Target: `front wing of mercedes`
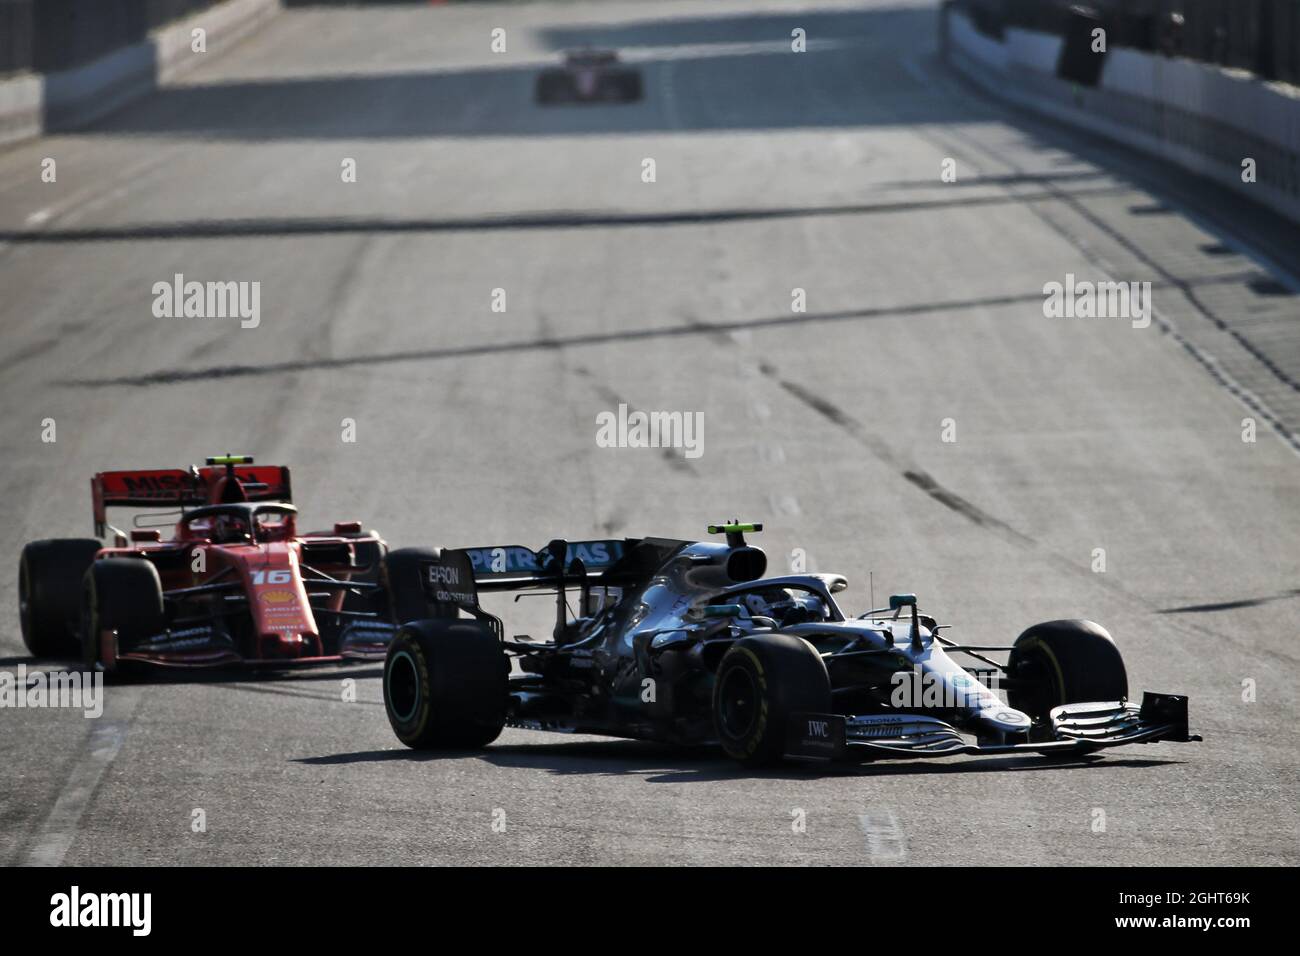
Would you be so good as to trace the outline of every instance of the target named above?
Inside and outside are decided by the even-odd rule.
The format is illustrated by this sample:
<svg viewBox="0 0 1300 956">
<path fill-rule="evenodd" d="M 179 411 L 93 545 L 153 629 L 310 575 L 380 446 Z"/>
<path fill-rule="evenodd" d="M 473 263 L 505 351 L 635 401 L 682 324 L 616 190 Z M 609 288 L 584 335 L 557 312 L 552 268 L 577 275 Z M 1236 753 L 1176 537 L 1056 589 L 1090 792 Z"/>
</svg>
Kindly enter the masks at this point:
<svg viewBox="0 0 1300 956">
<path fill-rule="evenodd" d="M 906 713 L 862 716 L 799 713 L 791 716 L 787 737 L 786 754 L 792 757 L 853 760 L 900 759 L 963 755 L 1084 754 L 1115 746 L 1162 741 L 1189 742 L 1203 739 L 1188 732 L 1188 697 L 1146 692 L 1140 705 L 1125 700 L 1068 704 L 1051 710 L 1050 739 L 1002 743 L 977 742 L 950 723 L 934 717 Z"/>
</svg>

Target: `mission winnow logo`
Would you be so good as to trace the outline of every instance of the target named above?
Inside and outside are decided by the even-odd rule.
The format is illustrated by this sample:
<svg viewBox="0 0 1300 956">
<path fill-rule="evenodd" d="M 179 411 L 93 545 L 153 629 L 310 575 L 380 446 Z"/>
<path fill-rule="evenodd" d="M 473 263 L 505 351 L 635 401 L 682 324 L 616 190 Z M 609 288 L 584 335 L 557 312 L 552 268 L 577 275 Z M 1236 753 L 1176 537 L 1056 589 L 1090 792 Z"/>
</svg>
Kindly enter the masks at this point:
<svg viewBox="0 0 1300 956">
<path fill-rule="evenodd" d="M 69 893 L 56 893 L 51 898 L 50 925 L 57 928 L 82 928 L 123 927 L 131 928 L 134 936 L 149 936 L 151 929 L 151 893 L 82 893 L 77 885 L 73 885 Z"/>
</svg>

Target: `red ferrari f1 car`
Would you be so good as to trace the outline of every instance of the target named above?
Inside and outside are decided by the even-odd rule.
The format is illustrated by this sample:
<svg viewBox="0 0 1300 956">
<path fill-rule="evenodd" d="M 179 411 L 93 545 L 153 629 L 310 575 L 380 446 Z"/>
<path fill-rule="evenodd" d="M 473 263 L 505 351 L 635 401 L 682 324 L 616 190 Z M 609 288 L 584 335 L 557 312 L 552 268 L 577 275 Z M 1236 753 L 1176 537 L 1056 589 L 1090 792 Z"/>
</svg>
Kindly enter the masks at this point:
<svg viewBox="0 0 1300 956">
<path fill-rule="evenodd" d="M 100 472 L 91 480 L 95 531 L 100 538 L 113 534 L 111 547 L 95 539 L 55 539 L 28 543 L 22 551 L 19 580 L 21 629 L 27 647 L 36 657 L 81 657 L 87 667 L 114 670 L 133 663 L 189 668 L 232 664 L 287 665 L 358 659 L 382 659 L 394 629 L 385 572 L 386 542 L 354 521 L 336 523 L 330 532 L 298 532 L 288 467 L 256 465 L 249 456 L 210 457 L 203 468 Z M 170 540 L 163 540 L 158 521 L 137 513 L 130 533 L 107 524 L 109 506 L 170 510 L 175 524 Z"/>
</svg>

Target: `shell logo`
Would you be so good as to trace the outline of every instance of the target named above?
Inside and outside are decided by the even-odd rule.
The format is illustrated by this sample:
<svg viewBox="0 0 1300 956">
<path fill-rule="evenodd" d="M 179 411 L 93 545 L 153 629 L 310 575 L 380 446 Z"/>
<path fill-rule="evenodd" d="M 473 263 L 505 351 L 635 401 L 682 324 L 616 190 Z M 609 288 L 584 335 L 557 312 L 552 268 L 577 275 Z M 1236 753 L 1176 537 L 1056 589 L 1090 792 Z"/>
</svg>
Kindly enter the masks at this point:
<svg viewBox="0 0 1300 956">
<path fill-rule="evenodd" d="M 284 590 L 270 590 L 262 592 L 261 599 L 264 603 L 275 605 L 282 605 L 295 602 L 296 598 L 292 591 Z"/>
</svg>

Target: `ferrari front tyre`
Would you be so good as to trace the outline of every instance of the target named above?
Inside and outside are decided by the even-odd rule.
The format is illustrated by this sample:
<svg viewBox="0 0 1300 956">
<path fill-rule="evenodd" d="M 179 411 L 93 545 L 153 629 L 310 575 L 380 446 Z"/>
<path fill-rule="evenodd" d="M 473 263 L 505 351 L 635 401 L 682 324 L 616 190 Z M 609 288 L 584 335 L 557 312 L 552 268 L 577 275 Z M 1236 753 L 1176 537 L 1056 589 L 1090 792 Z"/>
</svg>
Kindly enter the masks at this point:
<svg viewBox="0 0 1300 956">
<path fill-rule="evenodd" d="M 497 739 L 505 724 L 508 689 L 509 662 L 492 629 L 478 621 L 436 619 L 406 623 L 390 643 L 384 666 L 384 702 L 389 721 L 398 739 L 413 749 L 478 749 Z"/>
<path fill-rule="evenodd" d="M 19 606 L 21 631 L 24 643 L 32 655 L 39 658 L 48 657 L 77 658 L 79 651 L 77 611 L 83 576 L 102 546 L 96 539 L 55 539 L 30 542 L 22 551 L 19 570 Z"/>
<path fill-rule="evenodd" d="M 149 561 L 139 558 L 110 558 L 94 561 L 83 577 L 81 643 L 83 663 L 90 669 L 100 660 L 100 637 L 103 631 L 117 631 L 118 648 L 129 649 L 142 640 L 162 633 L 167 629 L 161 583 L 156 567 Z"/>
<path fill-rule="evenodd" d="M 748 766 L 760 766 L 778 762 L 783 755 L 790 717 L 798 712 L 827 713 L 831 708 L 831 688 L 826 666 L 815 648 L 803 638 L 780 634 L 768 634 L 742 638 L 729 648 L 721 660 L 715 678 L 712 707 L 717 738 L 726 754 Z"/>
<path fill-rule="evenodd" d="M 1126 670 L 1120 652 L 1109 633 L 1097 623 L 1084 620 L 1059 620 L 1034 625 L 1023 632 L 1014 643 L 1008 662 L 1008 704 L 1031 717 L 1040 726 L 1046 723 L 1052 708 L 1065 704 L 1119 700 L 1127 697 L 1128 686 Z"/>
</svg>

